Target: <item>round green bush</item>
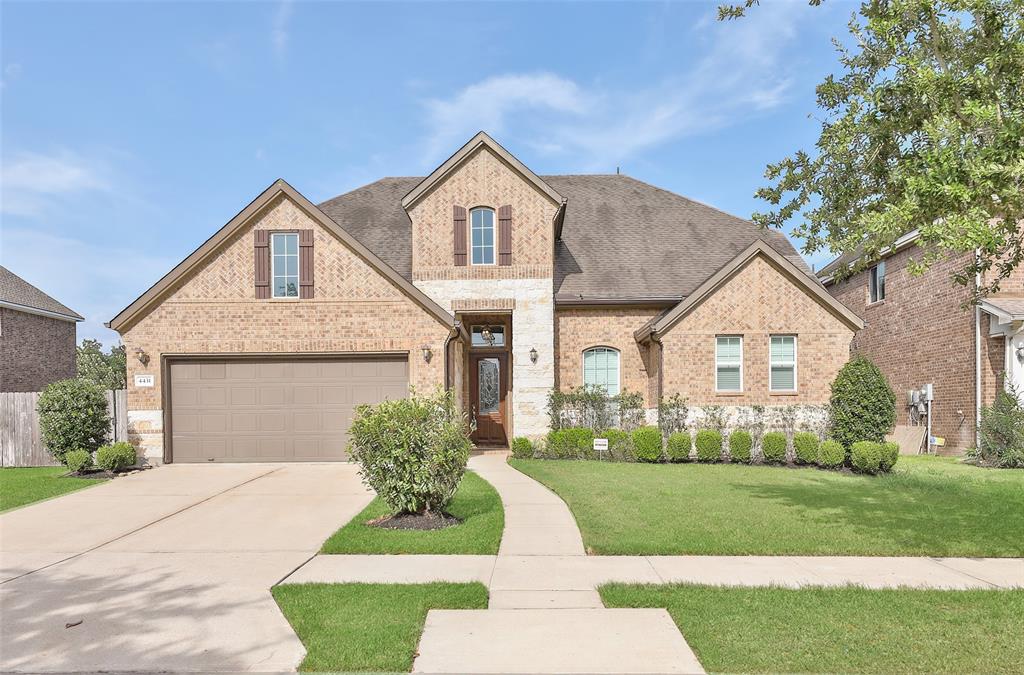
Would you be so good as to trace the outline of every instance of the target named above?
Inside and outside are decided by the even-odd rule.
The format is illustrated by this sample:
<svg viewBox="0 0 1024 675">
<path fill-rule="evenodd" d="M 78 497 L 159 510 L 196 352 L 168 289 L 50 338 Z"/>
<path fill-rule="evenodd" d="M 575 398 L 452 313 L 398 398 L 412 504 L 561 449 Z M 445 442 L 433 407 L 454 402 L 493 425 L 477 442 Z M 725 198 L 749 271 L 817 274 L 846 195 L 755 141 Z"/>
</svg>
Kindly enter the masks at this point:
<svg viewBox="0 0 1024 675">
<path fill-rule="evenodd" d="M 819 446 L 819 439 L 814 433 L 806 432 L 799 432 L 794 435 L 793 440 L 794 452 L 796 463 L 809 465 L 816 464 Z"/>
<path fill-rule="evenodd" d="M 76 449 L 66 453 L 64 459 L 65 464 L 71 472 L 78 473 L 93 466 L 93 458 L 89 451 L 82 449 Z"/>
<path fill-rule="evenodd" d="M 616 461 L 631 462 L 636 460 L 633 450 L 629 432 L 621 429 L 613 428 L 604 431 L 599 437 L 604 438 L 608 440 L 608 453 L 602 458 L 612 461 Z"/>
<path fill-rule="evenodd" d="M 899 444 L 894 442 L 884 442 L 880 450 L 880 470 L 884 472 L 889 472 L 899 459 Z"/>
<path fill-rule="evenodd" d="M 821 443 L 818 449 L 817 460 L 818 466 L 829 469 L 833 469 L 841 467 L 845 460 L 845 449 L 838 441 L 830 439 Z"/>
<path fill-rule="evenodd" d="M 64 456 L 71 451 L 81 449 L 90 452 L 94 451 L 106 442 L 110 423 L 104 391 L 92 382 L 79 379 L 68 379 L 49 384 L 43 390 L 37 403 L 40 429 L 45 447 L 56 460 L 65 463 Z"/>
<path fill-rule="evenodd" d="M 594 435 L 592 429 L 580 427 L 570 427 L 549 432 L 547 440 L 546 457 L 553 459 L 582 459 L 593 458 L 593 441 Z"/>
<path fill-rule="evenodd" d="M 752 452 L 753 442 L 752 435 L 746 430 L 739 429 L 732 432 L 729 437 L 729 454 L 733 462 L 749 463 L 752 458 Z"/>
<path fill-rule="evenodd" d="M 121 441 L 110 445 L 103 446 L 97 450 L 96 457 L 96 462 L 99 467 L 111 472 L 115 472 L 136 464 L 137 457 L 135 448 L 129 443 Z"/>
<path fill-rule="evenodd" d="M 830 436 L 841 443 L 847 448 L 851 448 L 853 443 L 864 440 L 882 442 L 886 433 L 892 429 L 896 418 L 894 393 L 882 372 L 869 360 L 862 356 L 856 356 L 843 366 L 832 383 L 830 404 L 831 420 Z"/>
<path fill-rule="evenodd" d="M 523 437 L 517 437 L 513 439 L 511 449 L 513 457 L 519 459 L 529 459 L 534 457 L 534 445 L 530 439 Z"/>
<path fill-rule="evenodd" d="M 389 506 L 393 513 L 443 512 L 455 493 L 463 476 L 471 447 L 468 425 L 463 415 L 457 412 L 452 392 L 440 392 L 424 398 L 419 396 L 386 401 L 374 406 L 364 405 L 356 407 L 356 416 L 350 428 L 350 456 L 359 464 L 362 479 Z"/>
<path fill-rule="evenodd" d="M 762 452 L 765 463 L 773 464 L 784 463 L 786 459 L 787 439 L 785 434 L 781 432 L 767 432 L 762 439 Z"/>
<path fill-rule="evenodd" d="M 667 446 L 667 454 L 671 462 L 684 462 L 689 460 L 692 446 L 692 440 L 690 434 L 686 432 L 674 432 L 669 435 Z"/>
<path fill-rule="evenodd" d="M 880 467 L 882 445 L 874 441 L 857 441 L 851 446 L 850 459 L 851 467 L 858 472 L 872 474 L 877 473 Z"/>
<path fill-rule="evenodd" d="M 660 429 L 655 426 L 644 426 L 633 431 L 631 435 L 633 446 L 637 461 L 644 462 L 657 462 L 661 461 L 663 456 L 662 437 Z"/>
<path fill-rule="evenodd" d="M 722 433 L 716 430 L 703 429 L 696 434 L 695 443 L 696 448 L 697 460 L 701 462 L 716 462 L 721 460 L 722 450 Z"/>
</svg>

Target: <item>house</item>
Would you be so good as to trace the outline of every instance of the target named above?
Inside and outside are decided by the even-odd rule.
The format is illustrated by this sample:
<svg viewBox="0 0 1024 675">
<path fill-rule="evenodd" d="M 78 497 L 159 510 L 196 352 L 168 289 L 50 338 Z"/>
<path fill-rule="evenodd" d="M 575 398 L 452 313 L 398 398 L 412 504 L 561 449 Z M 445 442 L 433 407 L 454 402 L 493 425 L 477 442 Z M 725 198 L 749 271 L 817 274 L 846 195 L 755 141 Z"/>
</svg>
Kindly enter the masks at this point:
<svg viewBox="0 0 1024 675">
<path fill-rule="evenodd" d="M 76 377 L 76 325 L 83 317 L 0 265 L 0 392 L 38 392 L 53 381 Z"/>
<path fill-rule="evenodd" d="M 1017 270 L 1001 284 L 1000 291 L 975 306 L 969 306 L 972 289 L 954 284 L 950 275 L 968 264 L 970 253 L 941 260 L 922 275 L 912 275 L 908 263 L 923 256 L 916 230 L 899 239 L 874 265 L 839 280 L 835 272 L 858 261 L 856 252 L 836 258 L 817 273 L 830 293 L 864 319 L 865 327 L 854 336 L 853 351 L 868 357 L 883 371 L 897 395 L 897 425 L 925 425 L 927 418 L 921 414 L 926 407 L 910 406 L 909 392 L 932 384 L 931 422 L 933 435 L 944 443 L 931 449 L 944 454 L 957 454 L 976 446 L 980 406 L 992 404 L 999 389 L 1008 385 L 1024 392 L 1024 333 L 1024 270 Z"/>
<path fill-rule="evenodd" d="M 128 353 L 129 434 L 152 461 L 342 460 L 354 405 L 441 387 L 451 388 L 474 421 L 477 446 L 505 446 L 513 436 L 540 437 L 548 431 L 547 398 L 552 389 L 599 383 L 610 392 L 642 392 L 652 417 L 661 397 L 679 392 L 696 405 L 749 406 L 820 405 L 828 400 L 830 380 L 846 360 L 859 318 L 825 291 L 784 236 L 702 204 L 622 175 L 538 176 L 482 131 L 426 177 L 386 178 L 316 205 L 280 179 L 108 324 L 120 333 Z"/>
</svg>

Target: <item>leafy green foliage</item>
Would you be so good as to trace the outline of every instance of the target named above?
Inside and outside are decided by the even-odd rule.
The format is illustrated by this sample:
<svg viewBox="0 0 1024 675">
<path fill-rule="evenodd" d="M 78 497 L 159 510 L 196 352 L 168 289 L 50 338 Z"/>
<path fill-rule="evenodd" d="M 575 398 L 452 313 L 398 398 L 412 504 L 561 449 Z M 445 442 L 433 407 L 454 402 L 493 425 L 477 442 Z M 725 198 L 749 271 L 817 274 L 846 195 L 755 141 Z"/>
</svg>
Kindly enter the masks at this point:
<svg viewBox="0 0 1024 675">
<path fill-rule="evenodd" d="M 752 458 L 753 437 L 748 431 L 741 429 L 737 429 L 730 434 L 728 448 L 730 456 L 733 462 L 749 463 Z"/>
<path fill-rule="evenodd" d="M 854 443 L 861 440 L 883 442 L 885 434 L 895 425 L 895 395 L 885 377 L 875 364 L 864 356 L 854 356 L 839 372 L 831 385 L 831 421 L 830 436 L 848 448 Z"/>
<path fill-rule="evenodd" d="M 701 429 L 696 435 L 695 441 L 697 460 L 701 462 L 716 462 L 721 460 L 722 448 L 722 435 L 720 431 L 716 429 Z"/>
<path fill-rule="evenodd" d="M 76 349 L 76 363 L 78 376 L 83 379 L 89 380 L 105 390 L 113 390 L 124 389 L 126 385 L 126 355 L 124 345 L 118 345 L 112 346 L 107 354 L 102 351 L 102 343 L 92 339 L 84 339 Z"/>
<path fill-rule="evenodd" d="M 607 429 L 601 433 L 598 437 L 607 439 L 609 446 L 607 454 L 598 458 L 614 461 L 635 461 L 636 457 L 632 445 L 630 433 L 620 429 Z"/>
<path fill-rule="evenodd" d="M 123 441 L 101 447 L 97 450 L 96 457 L 96 462 L 98 466 L 108 471 L 113 472 L 120 471 L 135 464 L 137 460 L 136 450 L 132 444 Z"/>
<path fill-rule="evenodd" d="M 667 455 L 670 461 L 675 462 L 684 462 L 689 460 L 692 444 L 692 440 L 689 433 L 682 431 L 676 431 L 669 435 L 667 443 Z"/>
<path fill-rule="evenodd" d="M 762 439 L 762 452 L 765 463 L 773 464 L 784 463 L 786 459 L 787 439 L 785 434 L 781 432 L 767 432 Z"/>
<path fill-rule="evenodd" d="M 523 437 L 515 437 L 512 442 L 511 449 L 513 457 L 521 459 L 528 459 L 534 457 L 534 444 L 529 438 Z"/>
<path fill-rule="evenodd" d="M 91 468 L 93 464 L 92 454 L 86 450 L 82 449 L 77 449 L 66 453 L 64 459 L 65 464 L 71 473 L 81 473 L 83 470 Z"/>
<path fill-rule="evenodd" d="M 644 426 L 633 431 L 631 435 L 633 447 L 637 460 L 643 462 L 660 462 L 663 456 L 662 437 L 660 429 L 655 426 Z"/>
<path fill-rule="evenodd" d="M 794 454 L 796 459 L 796 463 L 809 465 L 814 464 L 817 460 L 819 441 L 817 435 L 809 432 L 799 432 L 793 435 Z"/>
<path fill-rule="evenodd" d="M 879 471 L 881 463 L 881 454 L 882 444 L 872 441 L 859 441 L 852 444 L 850 452 L 850 465 L 856 472 L 873 474 Z"/>
<path fill-rule="evenodd" d="M 549 431 L 545 451 L 547 457 L 553 459 L 580 459 L 589 458 L 593 453 L 593 445 L 594 433 L 590 428 L 573 427 Z"/>
<path fill-rule="evenodd" d="M 110 421 L 104 391 L 94 383 L 80 379 L 68 379 L 52 383 L 45 387 L 37 403 L 40 429 L 45 447 L 56 460 L 64 463 L 65 454 L 73 450 L 82 449 L 92 452 L 107 441 Z"/>
<path fill-rule="evenodd" d="M 892 442 L 886 442 L 881 444 L 880 453 L 880 470 L 884 472 L 889 472 L 899 459 L 900 449 L 898 443 Z"/>
<path fill-rule="evenodd" d="M 364 405 L 358 407 L 350 431 L 350 455 L 359 465 L 362 478 L 395 513 L 420 513 L 426 511 L 443 511 L 453 496 L 463 476 L 471 447 L 466 419 L 456 411 L 452 392 L 440 392 L 427 397 L 413 395 L 409 398 L 386 401 L 374 406 Z"/>
<path fill-rule="evenodd" d="M 686 431 L 689 410 L 687 400 L 677 392 L 669 397 L 660 399 L 658 405 L 658 423 L 663 435 L 668 438 L 674 433 Z"/>
<path fill-rule="evenodd" d="M 644 416 L 643 397 L 640 393 L 625 391 L 616 396 L 609 396 L 603 387 L 592 385 L 578 387 L 567 392 L 553 390 L 548 394 L 547 409 L 551 430 L 573 427 L 585 427 L 596 433 L 604 429 L 618 427 L 631 431 L 643 424 Z"/>
<path fill-rule="evenodd" d="M 845 461 L 846 451 L 842 444 L 832 439 L 829 439 L 822 442 L 818 448 L 817 463 L 821 468 L 835 469 L 841 467 Z"/>
<path fill-rule="evenodd" d="M 1024 408 L 1020 405 L 1016 391 L 999 391 L 993 405 L 982 407 L 980 425 L 980 447 L 971 454 L 972 458 L 982 464 L 1005 468 L 1015 468 L 1024 467 Z"/>
</svg>

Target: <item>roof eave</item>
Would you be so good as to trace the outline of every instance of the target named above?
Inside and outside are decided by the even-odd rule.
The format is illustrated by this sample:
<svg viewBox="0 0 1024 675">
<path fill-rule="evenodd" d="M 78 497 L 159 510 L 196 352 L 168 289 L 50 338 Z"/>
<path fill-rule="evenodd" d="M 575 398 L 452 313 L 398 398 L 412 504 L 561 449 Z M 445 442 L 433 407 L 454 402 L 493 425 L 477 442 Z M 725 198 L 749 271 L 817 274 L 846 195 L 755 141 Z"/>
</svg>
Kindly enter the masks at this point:
<svg viewBox="0 0 1024 675">
<path fill-rule="evenodd" d="M 84 318 L 76 313 L 68 314 L 22 304 L 0 300 L 0 307 L 35 315 L 77 323 L 85 320 Z"/>
</svg>

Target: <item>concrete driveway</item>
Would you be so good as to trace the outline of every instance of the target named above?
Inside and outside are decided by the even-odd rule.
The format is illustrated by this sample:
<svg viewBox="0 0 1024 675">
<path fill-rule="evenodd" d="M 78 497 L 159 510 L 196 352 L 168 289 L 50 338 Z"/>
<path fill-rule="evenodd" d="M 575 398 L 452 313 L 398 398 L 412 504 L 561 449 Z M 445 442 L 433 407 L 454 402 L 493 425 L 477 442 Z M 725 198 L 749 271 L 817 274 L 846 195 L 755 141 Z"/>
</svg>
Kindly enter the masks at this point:
<svg viewBox="0 0 1024 675">
<path fill-rule="evenodd" d="M 278 671 L 295 669 L 305 651 L 272 600 L 268 589 L 312 556 L 326 537 L 361 510 L 373 496 L 361 484 L 353 464 L 241 464 L 233 465 L 169 465 L 0 515 L 0 671 L 164 670 L 169 671 Z"/>
</svg>

